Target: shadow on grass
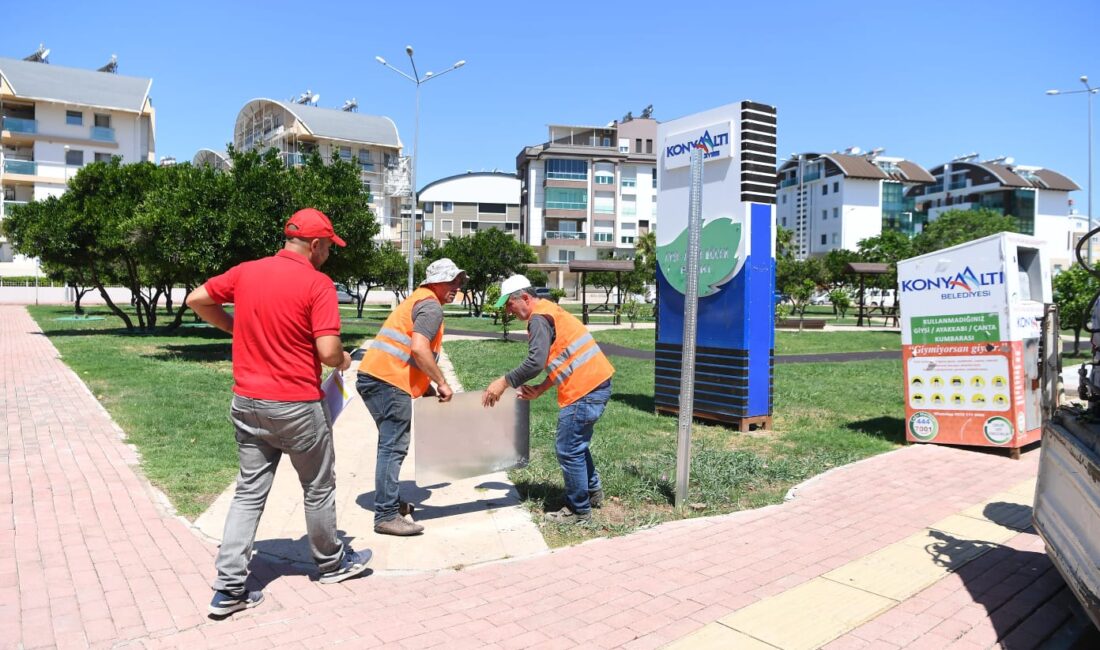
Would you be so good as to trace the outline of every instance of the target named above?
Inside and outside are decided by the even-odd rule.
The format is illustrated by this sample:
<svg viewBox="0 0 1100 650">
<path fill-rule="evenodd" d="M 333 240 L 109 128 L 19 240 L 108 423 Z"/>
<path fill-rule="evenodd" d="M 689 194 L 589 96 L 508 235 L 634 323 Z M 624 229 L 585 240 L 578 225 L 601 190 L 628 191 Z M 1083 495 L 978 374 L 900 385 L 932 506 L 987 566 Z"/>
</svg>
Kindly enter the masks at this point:
<svg viewBox="0 0 1100 650">
<path fill-rule="evenodd" d="M 631 408 L 643 411 L 652 414 L 655 408 L 653 395 L 638 394 L 612 393 L 611 400 L 619 403 Z"/>
<path fill-rule="evenodd" d="M 531 481 L 522 479 L 514 483 L 521 501 L 531 501 L 541 504 L 544 512 L 552 512 L 558 510 L 566 505 L 561 486 L 539 481 Z"/>
<path fill-rule="evenodd" d="M 897 444 L 905 443 L 904 420 L 900 418 L 885 416 L 845 423 L 845 428 L 862 433 Z"/>
<path fill-rule="evenodd" d="M 155 353 L 144 355 L 148 358 L 164 361 L 211 362 L 232 361 L 232 345 L 229 341 L 222 343 L 175 345 L 170 344 L 163 346 Z"/>
</svg>

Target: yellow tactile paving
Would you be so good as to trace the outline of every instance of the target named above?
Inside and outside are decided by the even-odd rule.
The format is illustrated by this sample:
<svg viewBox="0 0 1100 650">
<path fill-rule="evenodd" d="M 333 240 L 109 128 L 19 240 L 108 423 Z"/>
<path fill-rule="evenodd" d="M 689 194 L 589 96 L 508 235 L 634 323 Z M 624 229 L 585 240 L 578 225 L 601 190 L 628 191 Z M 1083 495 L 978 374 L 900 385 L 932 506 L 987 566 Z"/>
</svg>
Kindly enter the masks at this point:
<svg viewBox="0 0 1100 650">
<path fill-rule="evenodd" d="M 666 646 L 666 650 L 777 650 L 775 647 L 729 628 L 719 623 L 713 623 Z"/>
<path fill-rule="evenodd" d="M 948 573 L 1015 536 L 1031 525 L 1031 508 L 1036 481 L 1031 479 L 937 522 L 920 532 L 847 564 L 799 586 L 741 609 L 666 647 L 679 649 L 698 648 L 773 648 L 788 650 L 819 647 L 932 585 Z"/>
<path fill-rule="evenodd" d="M 758 602 L 721 619 L 718 623 L 784 650 L 794 650 L 818 648 L 843 633 L 873 618 L 897 604 L 894 600 L 823 578 L 817 578 L 776 596 Z"/>
</svg>

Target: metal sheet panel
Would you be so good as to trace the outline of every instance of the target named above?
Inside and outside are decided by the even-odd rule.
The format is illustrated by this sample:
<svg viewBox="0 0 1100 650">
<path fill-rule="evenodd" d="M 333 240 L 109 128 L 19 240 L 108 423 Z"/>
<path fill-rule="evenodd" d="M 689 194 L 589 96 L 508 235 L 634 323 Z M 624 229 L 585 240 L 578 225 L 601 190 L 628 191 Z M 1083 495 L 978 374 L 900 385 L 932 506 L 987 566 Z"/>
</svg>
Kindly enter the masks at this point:
<svg viewBox="0 0 1100 650">
<path fill-rule="evenodd" d="M 507 390 L 494 408 L 482 407 L 480 392 L 456 393 L 450 402 L 442 403 L 431 397 L 414 400 L 413 435 L 415 450 L 416 480 L 419 485 L 432 485 L 526 466 L 529 458 L 530 434 L 530 402 L 517 399 L 515 391 Z"/>
</svg>

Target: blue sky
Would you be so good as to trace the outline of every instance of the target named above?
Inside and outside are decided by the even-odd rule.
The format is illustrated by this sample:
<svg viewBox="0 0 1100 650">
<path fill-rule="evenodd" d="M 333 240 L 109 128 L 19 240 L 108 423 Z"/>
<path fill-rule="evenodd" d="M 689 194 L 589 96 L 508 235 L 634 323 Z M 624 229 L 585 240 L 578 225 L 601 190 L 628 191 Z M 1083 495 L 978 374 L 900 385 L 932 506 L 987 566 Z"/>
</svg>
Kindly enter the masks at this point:
<svg viewBox="0 0 1100 650">
<path fill-rule="evenodd" d="M 1087 186 L 1086 95 L 1047 97 L 1047 88 L 1078 89 L 1082 73 L 1100 85 L 1100 2 L 1085 0 L 902 3 L 835 1 L 630 3 L 552 2 L 243 2 L 115 2 L 109 3 L 61 2 L 4 3 L 0 56 L 23 57 L 44 41 L 53 64 L 95 68 L 117 53 L 122 74 L 152 77 L 157 119 L 157 154 L 188 161 L 199 147 L 223 148 L 240 107 L 255 96 L 288 99 L 308 88 L 321 95 L 320 106 L 339 107 L 346 98 L 357 97 L 361 112 L 393 117 L 410 152 L 413 138 L 414 86 L 373 60 L 378 54 L 407 71 L 406 44 L 415 46 L 418 69 L 438 71 L 463 58 L 468 65 L 422 87 L 419 184 L 467 170 L 513 170 L 521 146 L 544 142 L 548 123 L 603 124 L 653 103 L 657 120 L 666 120 L 745 98 L 779 107 L 779 152 L 841 150 L 849 146 L 877 147 L 930 167 L 971 151 L 987 158 L 1010 154 L 1018 163 L 1050 167 Z M 1094 97 L 1094 130 L 1100 131 L 1100 95 Z M 1079 211 L 1086 212 L 1084 190 L 1075 196 Z"/>
</svg>

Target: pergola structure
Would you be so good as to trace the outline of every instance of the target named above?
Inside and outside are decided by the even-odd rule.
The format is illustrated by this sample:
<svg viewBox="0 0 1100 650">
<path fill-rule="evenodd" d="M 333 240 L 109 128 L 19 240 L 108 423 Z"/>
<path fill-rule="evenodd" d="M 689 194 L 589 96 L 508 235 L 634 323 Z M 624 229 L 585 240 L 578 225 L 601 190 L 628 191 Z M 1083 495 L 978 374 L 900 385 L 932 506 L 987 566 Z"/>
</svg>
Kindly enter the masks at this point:
<svg viewBox="0 0 1100 650">
<path fill-rule="evenodd" d="M 621 274 L 634 271 L 634 262 L 629 260 L 571 260 L 568 264 L 569 272 L 581 274 L 582 322 L 587 325 L 589 321 L 586 290 L 587 286 L 586 280 L 588 272 L 611 272 L 616 274 L 617 301 L 614 318 L 617 325 L 620 321 L 620 316 L 622 300 L 621 281 Z"/>
<path fill-rule="evenodd" d="M 859 279 L 859 305 L 857 326 L 862 326 L 864 317 L 866 313 L 865 306 L 865 277 L 871 275 L 871 276 L 884 275 L 889 273 L 890 269 L 889 265 L 885 263 L 873 263 L 849 262 L 847 265 L 848 270 L 858 275 Z M 871 325 L 870 316 L 868 316 L 868 324 Z"/>
</svg>

